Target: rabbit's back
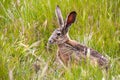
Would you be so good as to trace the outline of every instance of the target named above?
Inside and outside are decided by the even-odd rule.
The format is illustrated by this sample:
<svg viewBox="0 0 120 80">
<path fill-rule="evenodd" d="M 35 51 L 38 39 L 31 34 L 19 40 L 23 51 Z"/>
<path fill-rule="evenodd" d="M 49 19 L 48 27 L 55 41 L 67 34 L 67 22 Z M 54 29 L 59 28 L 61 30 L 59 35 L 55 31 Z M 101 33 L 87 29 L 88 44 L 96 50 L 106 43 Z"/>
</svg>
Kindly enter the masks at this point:
<svg viewBox="0 0 120 80">
<path fill-rule="evenodd" d="M 73 59 L 74 57 L 75 61 L 79 61 L 76 63 L 80 63 L 81 59 L 84 60 L 85 60 L 85 63 L 88 57 L 90 61 L 90 63 L 92 63 L 94 65 L 98 65 L 102 67 L 106 67 L 108 65 L 108 61 L 104 56 L 93 49 L 87 47 L 80 44 L 74 45 L 75 46 L 71 45 L 64 43 L 64 44 L 57 46 L 59 47 L 58 52 L 60 58 L 65 64 L 69 64 L 67 63 L 71 61 L 71 59 Z"/>
</svg>

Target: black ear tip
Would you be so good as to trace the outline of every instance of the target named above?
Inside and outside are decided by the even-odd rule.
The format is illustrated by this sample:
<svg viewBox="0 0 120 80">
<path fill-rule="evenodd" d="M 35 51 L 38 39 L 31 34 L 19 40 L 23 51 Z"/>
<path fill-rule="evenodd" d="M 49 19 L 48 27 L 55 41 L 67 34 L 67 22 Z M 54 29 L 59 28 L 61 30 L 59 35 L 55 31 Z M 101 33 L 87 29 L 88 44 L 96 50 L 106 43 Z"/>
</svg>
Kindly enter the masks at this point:
<svg viewBox="0 0 120 80">
<path fill-rule="evenodd" d="M 57 5 L 56 8 L 59 8 L 59 5 Z"/>
<path fill-rule="evenodd" d="M 76 11 L 73 11 L 69 14 L 72 14 L 77 15 Z"/>
</svg>

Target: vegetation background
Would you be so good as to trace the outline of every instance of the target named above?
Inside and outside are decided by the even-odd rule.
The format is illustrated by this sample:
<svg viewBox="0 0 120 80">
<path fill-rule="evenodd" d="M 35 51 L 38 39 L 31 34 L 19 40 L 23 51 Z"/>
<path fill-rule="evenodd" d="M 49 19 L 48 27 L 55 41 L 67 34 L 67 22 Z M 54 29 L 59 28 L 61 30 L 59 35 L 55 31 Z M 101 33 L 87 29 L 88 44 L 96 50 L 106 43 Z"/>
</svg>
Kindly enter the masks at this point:
<svg viewBox="0 0 120 80">
<path fill-rule="evenodd" d="M 55 9 L 56 5 L 59 5 L 62 11 L 64 18 L 65 19 L 68 13 L 71 11 L 75 10 L 77 13 L 77 20 L 72 26 L 69 33 L 71 38 L 81 43 L 82 44 L 90 47 L 93 48 L 110 59 L 110 68 L 108 72 L 108 80 L 120 80 L 120 0 L 0 0 L 0 80 L 103 80 L 105 79 L 104 75 L 105 75 L 100 69 L 93 67 L 89 64 L 86 64 L 82 63 L 82 65 L 72 65 L 71 68 L 65 69 L 63 66 L 59 67 L 59 65 L 55 65 L 54 62 L 56 55 L 57 46 L 55 45 L 50 46 L 50 50 L 48 52 L 47 47 L 47 42 L 49 37 L 54 29 L 58 27 L 57 19 L 56 18 L 55 13 Z"/>
</svg>

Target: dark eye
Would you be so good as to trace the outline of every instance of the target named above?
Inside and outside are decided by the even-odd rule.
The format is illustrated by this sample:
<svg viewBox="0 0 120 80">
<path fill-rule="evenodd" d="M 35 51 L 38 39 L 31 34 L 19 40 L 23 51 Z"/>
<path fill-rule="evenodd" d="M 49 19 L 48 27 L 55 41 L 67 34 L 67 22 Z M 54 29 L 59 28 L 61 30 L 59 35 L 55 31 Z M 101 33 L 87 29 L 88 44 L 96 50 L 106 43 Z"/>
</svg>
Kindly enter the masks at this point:
<svg viewBox="0 0 120 80">
<path fill-rule="evenodd" d="M 58 36 L 62 35 L 60 34 L 62 33 L 57 33 Z"/>
</svg>

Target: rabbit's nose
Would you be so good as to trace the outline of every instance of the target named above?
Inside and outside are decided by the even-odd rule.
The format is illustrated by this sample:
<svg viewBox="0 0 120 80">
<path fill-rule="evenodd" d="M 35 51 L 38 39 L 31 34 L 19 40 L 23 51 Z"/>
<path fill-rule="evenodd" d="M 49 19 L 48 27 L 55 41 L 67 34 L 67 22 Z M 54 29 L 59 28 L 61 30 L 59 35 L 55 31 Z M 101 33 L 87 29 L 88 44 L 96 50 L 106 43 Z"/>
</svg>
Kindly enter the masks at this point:
<svg viewBox="0 0 120 80">
<path fill-rule="evenodd" d="M 49 40 L 48 43 L 51 44 L 55 41 L 52 40 Z"/>
</svg>

